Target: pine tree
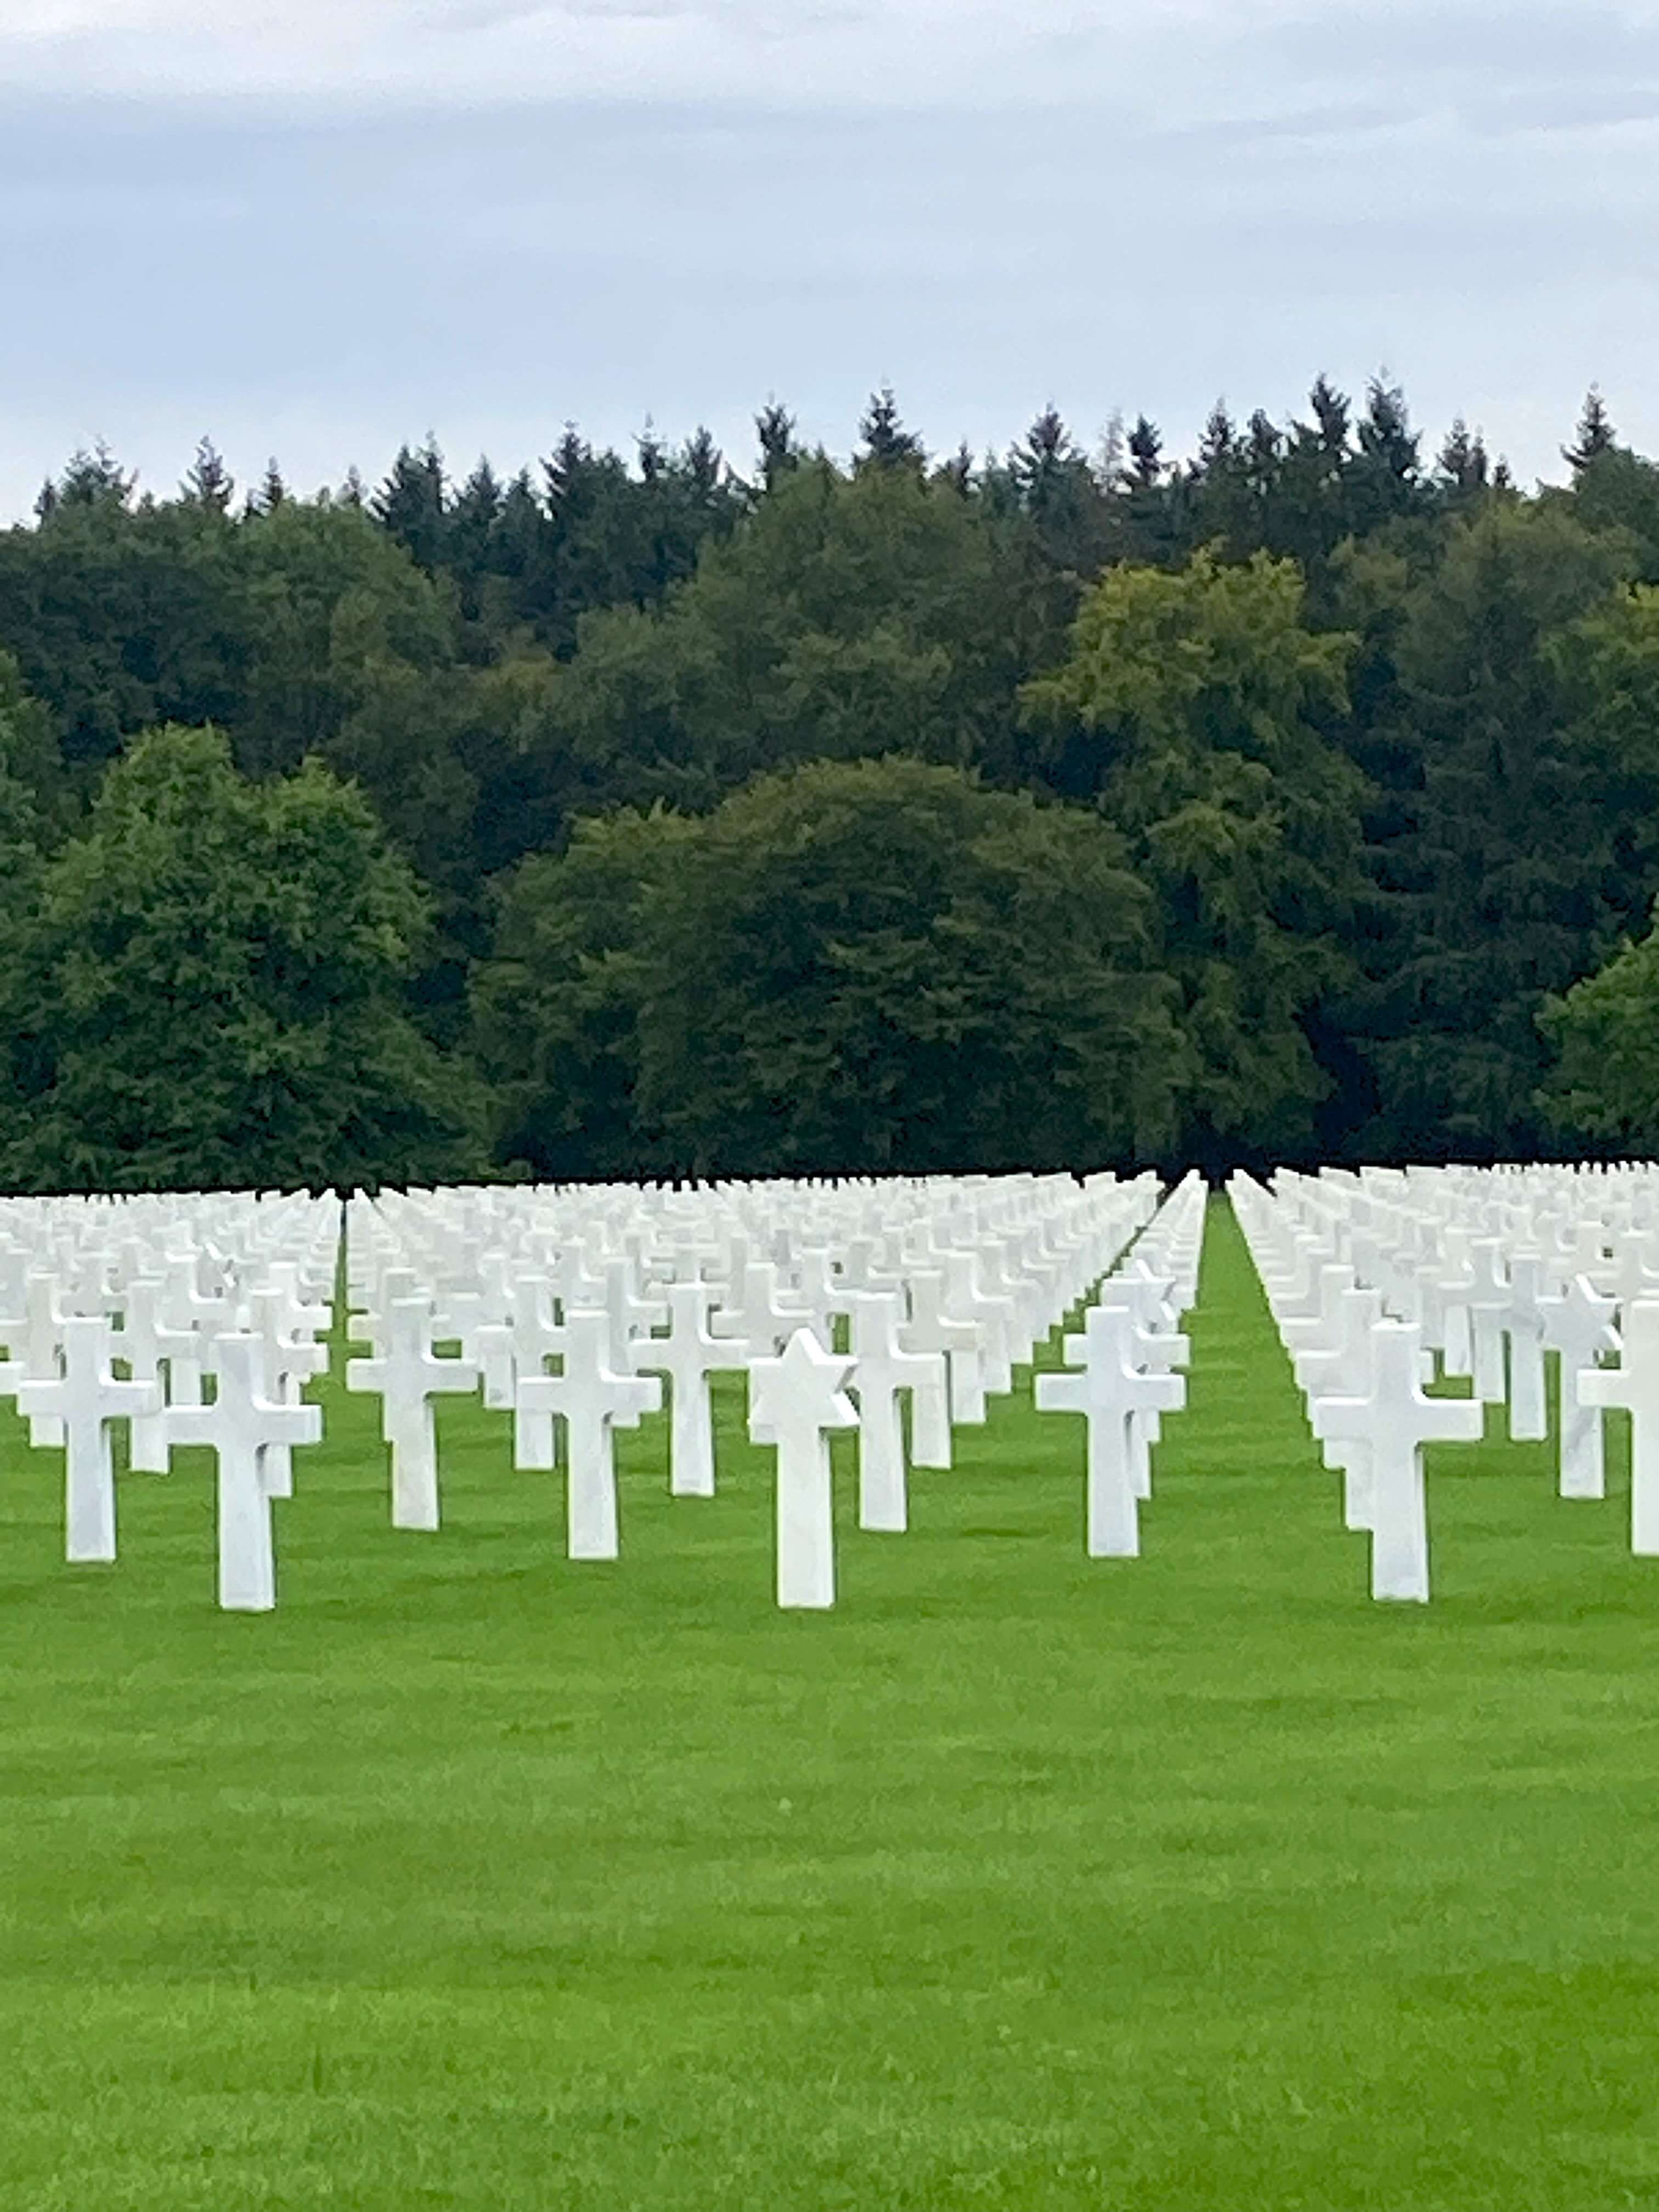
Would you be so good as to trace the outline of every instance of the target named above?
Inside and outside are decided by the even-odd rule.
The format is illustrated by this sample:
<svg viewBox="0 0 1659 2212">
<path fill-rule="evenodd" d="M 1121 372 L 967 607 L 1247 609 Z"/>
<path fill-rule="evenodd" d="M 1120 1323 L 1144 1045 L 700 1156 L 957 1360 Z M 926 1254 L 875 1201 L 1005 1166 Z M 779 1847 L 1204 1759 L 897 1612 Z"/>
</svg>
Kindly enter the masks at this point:
<svg viewBox="0 0 1659 2212">
<path fill-rule="evenodd" d="M 1228 465 L 1237 457 L 1238 445 L 1237 430 L 1224 400 L 1218 398 L 1212 407 L 1201 433 L 1196 465 L 1200 473 L 1206 473 Z"/>
<path fill-rule="evenodd" d="M 71 457 L 57 487 L 57 505 L 60 507 L 129 507 L 137 483 L 136 475 L 122 471 L 106 444 L 100 439 L 90 452 L 80 448 Z"/>
<path fill-rule="evenodd" d="M 1162 437 L 1157 425 L 1144 414 L 1139 415 L 1126 440 L 1128 461 L 1125 474 L 1127 488 L 1148 489 L 1157 487 L 1164 474 L 1164 465 L 1162 459 Z"/>
<path fill-rule="evenodd" d="M 198 444 L 195 458 L 180 486 L 181 501 L 219 517 L 227 514 L 234 490 L 234 482 L 210 437 L 204 436 Z"/>
<path fill-rule="evenodd" d="M 937 471 L 939 481 L 964 498 L 969 496 L 974 488 L 975 464 L 971 450 L 964 439 L 960 444 L 956 453 L 941 462 Z"/>
<path fill-rule="evenodd" d="M 259 487 L 250 495 L 248 505 L 251 514 L 267 516 L 275 513 L 286 502 L 290 495 L 276 459 L 272 457 L 268 461 Z"/>
<path fill-rule="evenodd" d="M 441 566 L 445 554 L 447 493 L 443 459 L 434 441 L 430 436 L 419 450 L 401 447 L 387 477 L 370 502 L 370 511 L 392 537 L 398 540 L 419 565 L 431 572 Z"/>
<path fill-rule="evenodd" d="M 1340 463 L 1348 456 L 1352 422 L 1352 406 L 1347 396 L 1336 389 L 1322 372 L 1316 379 L 1309 395 L 1318 436 L 1326 451 Z"/>
<path fill-rule="evenodd" d="M 502 489 L 487 458 L 483 456 L 453 501 L 447 519 L 446 562 L 461 580 L 465 611 L 475 618 L 480 611 L 479 588 L 483 576 L 493 569 L 494 539 L 502 503 Z"/>
<path fill-rule="evenodd" d="M 679 465 L 696 504 L 707 506 L 716 501 L 722 488 L 723 456 L 708 428 L 700 424 L 682 448 Z"/>
<path fill-rule="evenodd" d="M 762 482 L 765 492 L 775 489 L 780 478 L 797 468 L 802 454 L 795 441 L 796 420 L 780 402 L 770 399 L 754 418 L 760 451 Z"/>
<path fill-rule="evenodd" d="M 860 424 L 860 449 L 854 460 L 855 468 L 868 466 L 890 467 L 904 466 L 921 467 L 926 460 L 922 438 L 903 428 L 891 386 L 884 385 L 872 396 Z"/>
<path fill-rule="evenodd" d="M 1587 395 L 1578 423 L 1574 445 L 1562 448 L 1563 455 L 1577 475 L 1581 474 L 1601 455 L 1616 447 L 1616 434 L 1599 388 L 1592 385 Z"/>
<path fill-rule="evenodd" d="M 1437 459 L 1437 487 L 1443 503 L 1454 506 L 1480 495 L 1489 488 L 1492 472 L 1489 457 L 1479 430 L 1472 434 L 1461 415 L 1455 421 Z"/>
<path fill-rule="evenodd" d="M 1399 516 L 1413 512 L 1421 505 L 1420 434 L 1412 430 L 1405 396 L 1401 388 L 1378 376 L 1368 386 L 1366 410 L 1358 426 L 1358 453 L 1350 474 L 1352 516 L 1356 534 L 1363 534 Z"/>
</svg>

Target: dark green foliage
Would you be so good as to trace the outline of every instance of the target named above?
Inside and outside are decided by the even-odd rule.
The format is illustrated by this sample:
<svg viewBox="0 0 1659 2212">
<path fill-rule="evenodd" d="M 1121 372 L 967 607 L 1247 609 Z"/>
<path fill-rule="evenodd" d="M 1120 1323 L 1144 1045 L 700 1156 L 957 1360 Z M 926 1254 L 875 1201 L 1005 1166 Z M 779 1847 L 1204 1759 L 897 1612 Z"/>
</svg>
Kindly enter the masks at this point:
<svg viewBox="0 0 1659 2212">
<path fill-rule="evenodd" d="M 706 806 L 752 775 L 805 760 L 903 753 L 1018 772 L 1007 744 L 1016 690 L 1047 628 L 1025 552 L 952 487 L 908 465 L 869 465 L 848 477 L 820 457 L 790 470 L 741 532 L 708 547 L 695 577 L 658 613 L 625 606 L 590 617 L 541 743 L 572 812 L 598 799 Z"/>
<path fill-rule="evenodd" d="M 899 1055 L 921 1086 L 908 1129 L 872 1073 L 860 1128 L 842 1092 L 781 1121 L 778 1090 L 811 1088 L 810 1056 L 690 1074 L 691 1038 L 653 1060 L 615 1009 L 642 915 L 670 908 L 657 858 L 751 837 L 735 793 L 811 763 L 922 763 L 1048 802 L 975 833 L 966 902 L 995 842 L 1022 881 L 1042 841 L 1061 878 L 1084 850 L 1139 886 L 1146 963 L 1177 981 L 1170 1159 L 1510 1152 L 1610 1136 L 1578 1079 L 1538 1103 L 1549 1062 L 1539 1012 L 1613 957 L 1659 895 L 1659 616 L 1644 586 L 1659 586 L 1659 467 L 1623 445 L 1594 391 L 1565 453 L 1571 483 L 1525 497 L 1467 422 L 1455 422 L 1430 465 L 1398 386 L 1379 375 L 1354 399 L 1323 374 L 1288 419 L 1217 404 L 1189 459 L 1144 414 L 1088 453 L 1052 404 L 1003 453 L 933 459 L 885 386 L 870 399 L 850 465 L 806 447 L 781 402 L 759 411 L 750 482 L 733 475 L 705 429 L 675 446 L 647 426 L 627 459 L 566 429 L 536 468 L 451 477 L 434 439 L 404 447 L 372 493 L 354 468 L 337 493 L 296 497 L 273 462 L 244 500 L 207 439 L 173 498 L 150 497 L 105 447 L 78 453 L 43 490 L 33 525 L 0 532 L 0 842 L 13 872 L 4 931 L 15 945 L 48 866 L 141 733 L 167 724 L 222 730 L 240 775 L 283 781 L 311 758 L 350 782 L 421 887 L 429 916 L 387 1001 L 446 1051 L 476 1034 L 495 1082 L 498 1157 L 573 1176 L 705 1161 L 916 1158 L 949 1139 L 980 1159 L 1059 1157 L 1069 1107 L 1051 1121 L 1018 1083 L 982 1086 L 977 1121 L 943 1108 L 896 1014 Z M 708 1054 L 751 1020 L 765 969 L 735 964 L 696 1013 Z M 1078 1011 L 1008 973 L 1002 988 L 1043 1006 L 1054 1066 L 1090 1049 Z M 1126 1160 L 1152 1142 L 1162 1112 L 1107 1107 Z M 753 818 L 790 850 L 775 793 L 817 785 L 766 781 Z M 930 957 L 927 880 L 901 959 Z M 754 878 L 774 920 L 791 894 L 771 875 Z M 800 983 L 821 1035 L 839 1018 Z M 519 1035 L 506 978 L 535 1013 Z"/>
<path fill-rule="evenodd" d="M 925 449 L 921 438 L 904 427 L 899 416 L 896 398 L 890 386 L 884 386 L 872 396 L 859 426 L 860 444 L 854 465 L 857 471 L 871 468 L 921 468 L 925 461 Z"/>
<path fill-rule="evenodd" d="M 1580 474 L 1605 455 L 1616 449 L 1617 441 L 1611 418 L 1599 389 L 1593 386 L 1587 395 L 1573 444 L 1563 449 L 1563 453 L 1576 474 Z"/>
<path fill-rule="evenodd" d="M 1590 1139 L 1594 1151 L 1651 1158 L 1659 1153 L 1659 938 L 1651 928 L 1639 942 L 1625 944 L 1605 967 L 1544 1004 L 1539 1023 L 1555 1058 L 1540 1098 L 1543 1112 L 1569 1138 Z"/>
<path fill-rule="evenodd" d="M 477 997 L 483 1061 L 510 1101 L 507 1147 L 544 1173 L 558 1172 L 575 1130 L 601 1139 L 599 1169 L 612 1165 L 611 1131 L 644 1131 L 647 1164 L 683 1173 L 883 1172 L 1073 1165 L 1146 1158 L 1170 1143 L 1183 1057 L 1169 981 L 1157 969 L 1152 902 L 1125 866 L 1121 840 L 1085 814 L 981 789 L 961 772 L 898 760 L 815 766 L 757 781 L 702 821 L 631 814 L 585 826 L 564 859 L 529 862 L 507 896 L 497 959 L 483 969 Z"/>
<path fill-rule="evenodd" d="M 1389 921 L 1373 967 L 1380 1117 L 1389 1148 L 1414 1157 L 1508 1157 L 1532 1152 L 1546 1141 L 1534 1103 L 1543 1066 L 1535 1018 L 1545 994 L 1562 991 L 1601 956 L 1612 933 L 1652 896 L 1656 841 L 1644 819 L 1659 803 L 1652 738 L 1636 713 L 1636 744 L 1609 748 L 1600 726 L 1616 706 L 1607 685 L 1644 660 L 1642 635 L 1652 617 L 1619 609 L 1613 590 L 1631 565 L 1628 543 L 1617 534 L 1589 534 L 1562 507 L 1498 501 L 1473 519 L 1452 520 L 1432 570 L 1407 592 L 1395 653 L 1401 743 L 1415 763 L 1407 830 L 1390 848 Z M 1607 614 L 1574 634 L 1595 609 Z"/>
<path fill-rule="evenodd" d="M 1158 895 L 1166 956 L 1183 986 L 1182 1027 L 1193 1050 L 1184 1119 L 1187 1148 L 1210 1164 L 1244 1152 L 1285 1156 L 1308 1144 L 1325 1086 L 1304 1024 L 1348 978 L 1345 939 L 1362 884 L 1355 861 L 1364 782 L 1323 732 L 1344 714 L 1349 639 L 1306 627 L 1300 573 L 1261 554 L 1237 567 L 1201 553 L 1179 573 L 1128 568 L 1110 570 L 1085 599 L 1065 666 L 1024 693 L 1028 724 L 1054 787 L 1073 799 L 1091 799 L 1127 837 L 1136 863 Z"/>
<path fill-rule="evenodd" d="M 12 995 L 10 1070 L 24 1116 L 0 1165 L 7 1183 L 21 1188 L 132 1189 L 223 1183 L 258 1187 L 372 1183 L 389 1176 L 429 1179 L 475 1168 L 469 1078 L 443 1064 L 401 1012 L 400 997 L 423 921 L 423 900 L 406 868 L 386 854 L 367 805 L 313 764 L 289 779 L 252 785 L 236 775 L 226 743 L 211 731 L 164 730 L 148 735 L 106 778 L 84 834 L 70 841 L 45 870 L 37 914 L 22 935 Z"/>
</svg>

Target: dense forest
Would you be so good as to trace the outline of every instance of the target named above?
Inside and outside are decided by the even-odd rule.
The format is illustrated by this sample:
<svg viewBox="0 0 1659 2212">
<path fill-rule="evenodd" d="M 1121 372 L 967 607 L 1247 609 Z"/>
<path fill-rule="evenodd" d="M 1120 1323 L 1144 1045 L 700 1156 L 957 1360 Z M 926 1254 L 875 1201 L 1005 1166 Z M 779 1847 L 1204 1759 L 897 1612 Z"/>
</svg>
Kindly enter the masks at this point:
<svg viewBox="0 0 1659 2212">
<path fill-rule="evenodd" d="M 385 480 L 299 496 L 279 473 L 240 491 L 207 441 L 174 496 L 143 495 L 108 452 L 77 454 L 0 544 L 0 836 L 9 890 L 0 924 L 0 1187 L 30 1189 L 536 1176 L 862 1172 L 1613 1153 L 1659 1144 L 1659 467 L 1626 447 L 1594 392 L 1565 454 L 1569 481 L 1525 494 L 1461 422 L 1432 455 L 1387 382 L 1355 404 L 1322 378 L 1295 420 L 1212 413 L 1195 455 L 1172 459 L 1148 419 L 1087 453 L 1049 410 L 1001 457 L 932 456 L 884 391 L 872 398 L 850 464 L 803 447 L 783 406 L 759 414 L 756 459 L 729 465 L 706 434 L 619 458 L 568 431 L 538 467 L 453 477 L 433 442 L 400 451 Z"/>
</svg>

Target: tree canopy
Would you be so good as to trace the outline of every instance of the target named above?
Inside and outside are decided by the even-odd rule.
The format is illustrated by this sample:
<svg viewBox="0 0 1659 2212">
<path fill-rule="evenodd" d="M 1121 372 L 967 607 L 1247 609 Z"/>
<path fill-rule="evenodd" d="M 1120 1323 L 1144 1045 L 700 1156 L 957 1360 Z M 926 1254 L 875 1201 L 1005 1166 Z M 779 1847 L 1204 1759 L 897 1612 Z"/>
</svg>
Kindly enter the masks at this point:
<svg viewBox="0 0 1659 2212">
<path fill-rule="evenodd" d="M 1322 375 L 1288 419 L 1218 404 L 1186 458 L 1148 410 L 1088 450 L 1050 404 L 1000 453 L 935 453 L 886 386 L 872 395 L 846 462 L 807 445 L 782 400 L 757 410 L 753 461 L 645 429 L 625 457 L 565 429 L 528 464 L 453 470 L 433 440 L 402 446 L 383 475 L 305 494 L 271 460 L 245 490 L 204 438 L 170 495 L 148 493 L 106 448 L 75 455 L 0 544 L 0 1176 L 21 1184 L 416 1177 L 444 1172 L 631 1173 L 1474 1157 L 1648 1141 L 1629 1085 L 1659 867 L 1659 467 L 1626 445 L 1600 392 L 1562 441 L 1564 482 L 1525 494 L 1467 419 L 1429 441 L 1386 377 L 1351 396 Z M 1632 1025 L 1601 1055 L 1582 1041 L 1617 1007 Z"/>
</svg>

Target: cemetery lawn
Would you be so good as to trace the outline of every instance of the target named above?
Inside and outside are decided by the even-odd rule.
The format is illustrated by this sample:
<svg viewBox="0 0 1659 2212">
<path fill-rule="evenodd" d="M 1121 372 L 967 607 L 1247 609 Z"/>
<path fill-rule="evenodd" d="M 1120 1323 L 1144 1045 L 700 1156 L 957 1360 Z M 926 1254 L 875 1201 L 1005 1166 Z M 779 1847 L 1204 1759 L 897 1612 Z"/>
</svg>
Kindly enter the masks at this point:
<svg viewBox="0 0 1659 2212">
<path fill-rule="evenodd" d="M 556 1479 L 510 1472 L 500 1418 L 444 1402 L 445 1532 L 393 1534 L 371 1403 L 330 1385 L 329 1436 L 277 1512 L 281 1611 L 261 1620 L 215 1613 L 210 1463 L 189 1454 L 171 1479 L 125 1478 L 115 1569 L 63 1567 L 58 1459 L 0 1430 L 0 2212 L 625 2208 L 1043 2208 L 1586 2212 L 1659 2200 L 1659 1565 L 1627 1556 L 1622 1434 L 1605 1506 L 1557 1502 L 1546 1447 L 1487 1446 L 1431 1460 L 1432 1608 L 1371 1607 L 1363 1540 L 1343 1534 L 1235 1224 L 1212 1211 L 1188 1414 L 1169 1421 L 1139 1564 L 1081 1557 L 1081 1425 L 1003 1401 L 949 1474 L 916 1475 L 908 1537 L 859 1536 L 843 1509 L 839 1610 L 786 1618 L 772 1607 L 769 1460 L 743 1444 L 727 1395 L 719 1499 L 670 1502 L 660 1424 L 625 1440 L 621 1563 L 567 1564 Z"/>
</svg>

